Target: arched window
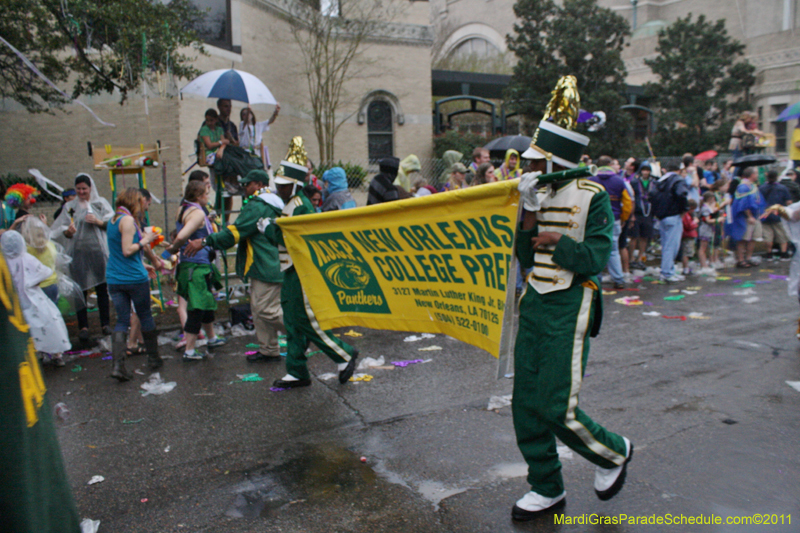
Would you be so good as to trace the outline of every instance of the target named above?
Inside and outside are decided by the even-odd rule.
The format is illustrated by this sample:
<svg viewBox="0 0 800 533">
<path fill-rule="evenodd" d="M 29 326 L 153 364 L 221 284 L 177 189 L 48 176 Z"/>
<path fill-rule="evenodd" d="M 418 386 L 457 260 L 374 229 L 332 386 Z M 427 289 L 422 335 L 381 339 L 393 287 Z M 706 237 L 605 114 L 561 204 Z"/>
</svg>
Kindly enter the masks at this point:
<svg viewBox="0 0 800 533">
<path fill-rule="evenodd" d="M 502 54 L 499 49 L 487 40 L 479 37 L 474 37 L 461 42 L 451 53 L 451 57 L 459 59 L 472 56 L 481 58 L 493 57 Z"/>
<path fill-rule="evenodd" d="M 378 160 L 387 157 L 393 156 L 393 112 L 391 104 L 384 100 L 374 100 L 369 103 L 367 110 L 368 154 L 370 160 Z"/>
</svg>

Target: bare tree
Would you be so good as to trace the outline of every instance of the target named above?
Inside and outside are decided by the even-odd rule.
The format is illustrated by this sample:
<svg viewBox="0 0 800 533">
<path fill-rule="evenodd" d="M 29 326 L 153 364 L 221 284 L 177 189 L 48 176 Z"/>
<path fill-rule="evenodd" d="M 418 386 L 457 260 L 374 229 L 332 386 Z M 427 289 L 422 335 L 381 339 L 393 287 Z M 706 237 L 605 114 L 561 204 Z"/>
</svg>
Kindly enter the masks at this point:
<svg viewBox="0 0 800 533">
<path fill-rule="evenodd" d="M 303 60 L 303 74 L 307 80 L 311 110 L 320 156 L 323 161 L 333 161 L 336 135 L 343 123 L 358 110 L 343 116 L 342 112 L 351 102 L 345 86 L 348 81 L 363 74 L 370 61 L 364 55 L 367 43 L 386 35 L 391 22 L 399 15 L 404 6 L 401 0 L 323 0 L 319 3 L 309 0 L 304 3 L 295 3 L 290 23 L 293 37 L 300 49 Z"/>
</svg>

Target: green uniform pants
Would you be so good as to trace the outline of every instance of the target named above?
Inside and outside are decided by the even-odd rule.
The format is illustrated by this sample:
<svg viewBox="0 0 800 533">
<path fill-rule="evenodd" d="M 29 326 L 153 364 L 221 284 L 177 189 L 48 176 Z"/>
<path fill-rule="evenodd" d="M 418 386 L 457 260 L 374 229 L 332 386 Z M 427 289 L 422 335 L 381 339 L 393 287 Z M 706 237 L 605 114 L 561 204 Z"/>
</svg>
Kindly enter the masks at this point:
<svg viewBox="0 0 800 533">
<path fill-rule="evenodd" d="M 306 351 L 311 341 L 336 363 L 349 362 L 354 351 L 353 347 L 345 343 L 328 331 L 323 331 L 318 324 L 303 292 L 299 278 L 294 267 L 285 272 L 281 294 L 281 304 L 283 311 L 283 319 L 287 334 L 287 354 L 286 361 L 287 373 L 298 379 L 310 379 L 307 363 Z"/>
<path fill-rule="evenodd" d="M 519 316 L 519 328 L 515 348 L 515 374 L 512 405 L 513 420 L 519 448 L 529 467 L 527 479 L 534 492 L 547 497 L 556 497 L 564 491 L 561 467 L 556 448 L 556 437 L 573 450 L 591 462 L 603 468 L 612 468 L 623 464 L 626 451 L 622 437 L 607 430 L 590 419 L 578 406 L 578 397 L 589 350 L 589 335 L 594 317 L 594 289 L 577 285 L 565 290 L 540 295 L 530 285 L 520 303 Z"/>
</svg>

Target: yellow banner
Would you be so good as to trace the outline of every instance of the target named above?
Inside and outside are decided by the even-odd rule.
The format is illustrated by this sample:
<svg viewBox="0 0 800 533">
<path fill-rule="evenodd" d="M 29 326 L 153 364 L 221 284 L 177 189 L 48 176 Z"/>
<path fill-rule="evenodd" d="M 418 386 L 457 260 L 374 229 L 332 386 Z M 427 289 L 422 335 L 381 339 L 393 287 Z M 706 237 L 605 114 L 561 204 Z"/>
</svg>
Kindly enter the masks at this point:
<svg viewBox="0 0 800 533">
<path fill-rule="evenodd" d="M 505 181 L 450 192 L 348 210 L 278 219 L 285 241 L 315 316 L 323 329 L 352 326 L 401 331 L 443 333 L 485 350 L 498 357 L 508 287 L 514 288 L 516 277 L 510 270 L 518 209 L 517 181 Z"/>
</svg>

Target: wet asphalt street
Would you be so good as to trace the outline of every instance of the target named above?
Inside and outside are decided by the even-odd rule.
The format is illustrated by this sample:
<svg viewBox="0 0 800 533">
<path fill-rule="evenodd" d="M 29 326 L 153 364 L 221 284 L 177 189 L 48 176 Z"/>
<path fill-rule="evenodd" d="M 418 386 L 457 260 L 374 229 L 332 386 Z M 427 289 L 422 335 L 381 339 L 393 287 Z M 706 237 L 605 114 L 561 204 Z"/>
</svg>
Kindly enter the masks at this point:
<svg viewBox="0 0 800 533">
<path fill-rule="evenodd" d="M 109 379 L 110 361 L 85 357 L 60 369 L 44 369 L 51 403 L 66 402 L 71 416 L 57 427 L 65 461 L 81 516 L 101 520 L 100 532 L 278 532 L 749 531 L 800 531 L 800 393 L 785 382 L 800 382 L 800 343 L 795 337 L 798 302 L 786 294 L 786 281 L 774 278 L 788 273 L 788 263 L 772 263 L 746 271 L 721 271 L 732 279 L 715 281 L 698 276 L 676 285 L 634 284 L 635 290 L 605 296 L 606 315 L 600 337 L 593 340 L 580 406 L 599 423 L 630 438 L 637 448 L 623 491 L 610 502 L 599 502 L 592 489 L 594 466 L 562 449 L 568 517 L 596 513 L 600 516 L 714 515 L 735 517 L 771 513 L 784 516 L 784 526 L 556 525 L 552 516 L 521 526 L 510 521 L 510 506 L 529 489 L 525 481 L 526 467 L 516 447 L 510 408 L 487 410 L 490 397 L 511 394 L 512 380 L 495 378 L 497 361 L 480 350 L 441 335 L 415 342 L 403 342 L 408 333 L 355 329 L 362 337 L 344 337 L 366 356 L 390 360 L 433 359 L 401 368 L 370 369 L 371 381 L 345 384 L 318 378 L 336 367 L 321 354 L 311 358 L 312 387 L 271 393 L 271 382 L 285 373 L 281 363 L 247 364 L 243 347 L 255 337 L 237 337 L 204 362 L 184 364 L 170 346 L 161 347 L 170 358 L 160 373 L 177 388 L 161 396 L 141 396 L 145 374 L 124 385 Z M 236 382 L 237 374 L 258 372 L 264 382 Z M 614 300 L 634 296 L 653 305 L 626 306 Z M 680 300 L 663 300 L 676 289 L 695 291 Z M 135 357 L 131 366 L 145 372 L 144 357 Z M 702 312 L 704 318 L 664 319 Z M 102 483 L 87 485 L 95 474 L 106 478 Z M 418 350 L 439 345 L 440 351 Z"/>
</svg>

